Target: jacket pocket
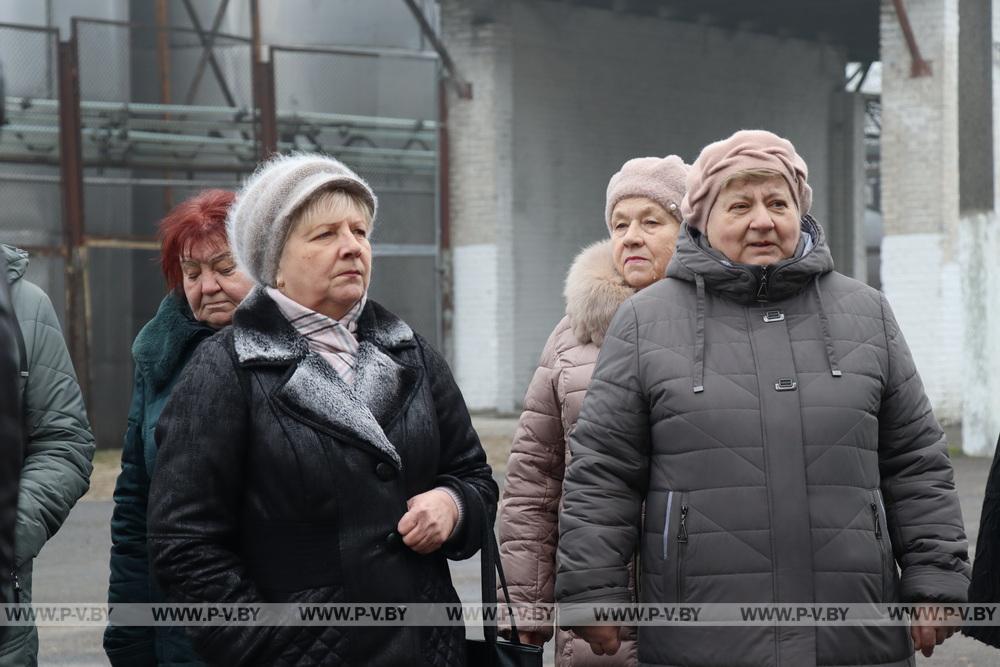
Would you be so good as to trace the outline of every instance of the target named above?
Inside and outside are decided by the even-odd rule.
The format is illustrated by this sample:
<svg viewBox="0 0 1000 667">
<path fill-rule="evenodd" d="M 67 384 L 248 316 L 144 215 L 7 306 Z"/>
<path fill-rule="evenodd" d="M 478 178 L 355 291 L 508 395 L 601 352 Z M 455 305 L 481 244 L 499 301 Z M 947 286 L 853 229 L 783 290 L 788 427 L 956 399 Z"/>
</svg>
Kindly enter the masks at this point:
<svg viewBox="0 0 1000 667">
<path fill-rule="evenodd" d="M 888 602 L 890 595 L 890 581 L 893 565 L 891 545 L 888 535 L 886 515 L 880 491 L 876 490 L 871 493 L 870 507 L 872 516 L 874 536 L 880 550 L 881 601 Z"/>
<path fill-rule="evenodd" d="M 336 524 L 325 522 L 256 521 L 248 523 L 245 529 L 242 551 L 247 572 L 267 601 L 284 601 L 292 593 L 334 587 L 342 587 L 344 583 L 341 565 L 339 535 Z"/>
<path fill-rule="evenodd" d="M 662 551 L 664 580 L 664 592 L 675 602 L 683 602 L 684 558 L 688 538 L 687 525 L 689 508 L 686 493 L 672 491 L 668 494 L 662 540 Z"/>
</svg>

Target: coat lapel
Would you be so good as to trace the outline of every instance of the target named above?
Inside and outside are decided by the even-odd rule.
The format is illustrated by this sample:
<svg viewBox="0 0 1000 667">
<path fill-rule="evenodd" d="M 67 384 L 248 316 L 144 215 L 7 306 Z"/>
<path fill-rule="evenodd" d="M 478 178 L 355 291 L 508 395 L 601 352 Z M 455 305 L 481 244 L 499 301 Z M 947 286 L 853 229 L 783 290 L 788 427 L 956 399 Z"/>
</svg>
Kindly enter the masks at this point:
<svg viewBox="0 0 1000 667">
<path fill-rule="evenodd" d="M 413 332 L 400 320 L 370 299 L 358 322 L 359 345 L 355 383 L 350 387 L 321 356 L 309 350 L 307 342 L 287 321 L 267 294 L 258 289 L 251 294 L 237 312 L 234 322 L 234 342 L 241 365 L 295 365 L 271 393 L 272 399 L 297 420 L 342 439 L 371 448 L 401 470 L 402 461 L 398 451 L 386 435 L 417 392 L 422 376 L 422 368 L 403 363 L 389 352 L 415 344 Z"/>
</svg>

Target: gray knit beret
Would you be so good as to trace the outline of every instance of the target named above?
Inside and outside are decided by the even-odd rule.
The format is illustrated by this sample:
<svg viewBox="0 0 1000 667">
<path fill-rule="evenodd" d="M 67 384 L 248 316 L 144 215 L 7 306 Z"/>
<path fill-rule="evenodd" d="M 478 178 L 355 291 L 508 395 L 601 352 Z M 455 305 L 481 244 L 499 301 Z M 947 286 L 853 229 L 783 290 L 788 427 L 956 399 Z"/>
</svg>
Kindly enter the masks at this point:
<svg viewBox="0 0 1000 667">
<path fill-rule="evenodd" d="M 326 155 L 306 153 L 276 156 L 261 164 L 238 193 L 226 221 L 229 244 L 240 268 L 258 283 L 273 287 L 280 257 L 291 227 L 293 213 L 312 196 L 322 190 L 337 188 L 343 189 L 359 197 L 371 207 L 373 224 L 377 210 L 377 199 L 371 187 L 353 171 L 339 161 Z"/>
</svg>

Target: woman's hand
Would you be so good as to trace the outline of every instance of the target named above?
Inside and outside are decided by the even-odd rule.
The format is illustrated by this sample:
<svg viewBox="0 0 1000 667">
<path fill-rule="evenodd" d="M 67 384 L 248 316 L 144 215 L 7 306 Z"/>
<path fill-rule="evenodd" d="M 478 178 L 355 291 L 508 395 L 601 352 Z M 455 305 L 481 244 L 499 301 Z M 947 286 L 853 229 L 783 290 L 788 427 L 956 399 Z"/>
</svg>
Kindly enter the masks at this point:
<svg viewBox="0 0 1000 667">
<path fill-rule="evenodd" d="M 408 510 L 399 521 L 397 529 L 403 538 L 403 543 L 417 553 L 425 555 L 434 552 L 450 537 L 459 517 L 458 507 L 451 495 L 440 489 L 432 490 L 412 497 L 407 502 Z"/>
<path fill-rule="evenodd" d="M 911 625 L 911 634 L 915 652 L 919 651 L 926 657 L 931 657 L 936 646 L 941 644 L 959 629 L 960 620 L 956 619 L 947 623 L 942 622 L 934 623 L 923 623 L 915 619 Z M 945 618 L 944 609 L 940 607 L 935 610 L 932 605 L 926 605 L 920 611 L 920 618 Z"/>
<path fill-rule="evenodd" d="M 542 647 L 545 642 L 544 636 L 542 632 L 520 631 L 518 633 L 519 640 L 523 644 L 529 644 Z"/>
<path fill-rule="evenodd" d="M 614 655 L 619 650 L 621 643 L 619 636 L 619 628 L 616 626 L 580 626 L 572 629 L 575 634 L 589 644 L 592 651 L 595 655 Z"/>
</svg>

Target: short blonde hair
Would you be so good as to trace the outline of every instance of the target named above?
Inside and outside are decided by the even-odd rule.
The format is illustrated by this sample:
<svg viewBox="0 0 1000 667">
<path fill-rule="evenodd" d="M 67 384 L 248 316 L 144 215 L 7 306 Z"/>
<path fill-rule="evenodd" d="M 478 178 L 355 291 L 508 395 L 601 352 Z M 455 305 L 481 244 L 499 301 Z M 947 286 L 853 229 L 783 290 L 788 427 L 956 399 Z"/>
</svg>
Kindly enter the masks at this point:
<svg viewBox="0 0 1000 667">
<path fill-rule="evenodd" d="M 364 216 L 367 229 L 371 232 L 373 221 L 373 211 L 367 200 L 355 193 L 342 187 L 332 187 L 318 191 L 311 196 L 291 215 L 292 223 L 292 228 L 309 213 L 318 209 L 324 209 L 337 213 L 355 211 L 359 212 Z"/>
</svg>

